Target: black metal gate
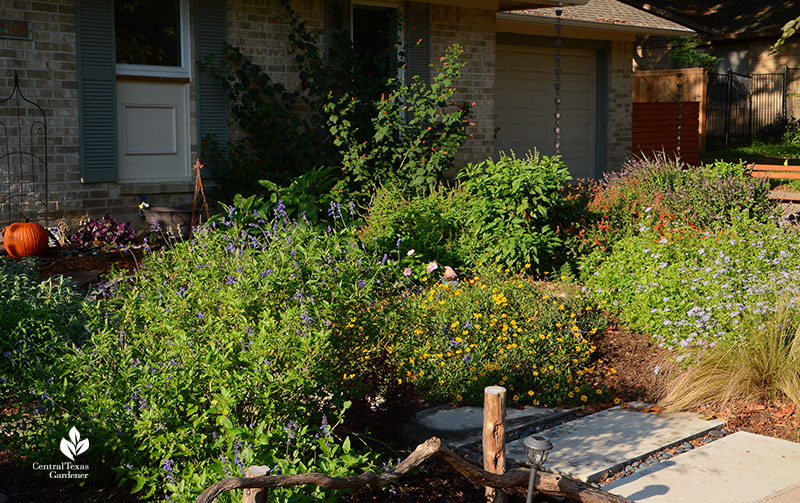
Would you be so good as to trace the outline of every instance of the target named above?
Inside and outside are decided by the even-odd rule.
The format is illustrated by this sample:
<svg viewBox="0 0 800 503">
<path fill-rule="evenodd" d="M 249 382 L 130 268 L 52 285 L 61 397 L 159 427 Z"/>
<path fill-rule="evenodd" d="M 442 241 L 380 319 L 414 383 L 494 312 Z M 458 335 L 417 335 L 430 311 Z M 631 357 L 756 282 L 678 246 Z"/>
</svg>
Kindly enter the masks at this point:
<svg viewBox="0 0 800 503">
<path fill-rule="evenodd" d="M 724 74 L 709 74 L 707 88 L 706 132 L 707 148 L 712 149 L 744 144 L 752 142 L 758 130 L 781 118 L 785 119 L 794 113 L 791 89 L 795 83 L 795 77 L 800 77 L 800 69 L 785 68 L 781 73 L 743 75 L 730 71 Z"/>
</svg>

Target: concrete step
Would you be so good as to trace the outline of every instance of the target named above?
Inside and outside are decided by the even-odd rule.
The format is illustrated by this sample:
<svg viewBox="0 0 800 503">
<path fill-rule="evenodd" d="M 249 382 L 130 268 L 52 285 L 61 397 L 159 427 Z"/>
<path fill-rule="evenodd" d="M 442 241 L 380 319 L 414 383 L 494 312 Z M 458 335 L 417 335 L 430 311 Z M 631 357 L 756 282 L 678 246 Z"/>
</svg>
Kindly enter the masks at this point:
<svg viewBox="0 0 800 503">
<path fill-rule="evenodd" d="M 633 408 L 614 407 L 543 431 L 538 434 L 548 439 L 554 446 L 544 466 L 545 470 L 570 476 L 589 483 L 598 481 L 608 474 L 616 472 L 626 465 L 634 462 L 662 449 L 704 435 L 707 431 L 723 426 L 724 420 L 703 420 L 699 415 L 687 413 L 658 413 L 642 412 Z M 525 448 L 521 439 L 507 444 L 507 458 L 521 464 L 527 464 Z"/>
<path fill-rule="evenodd" d="M 603 489 L 635 501 L 651 503 L 680 503 L 698 501 L 705 503 L 800 503 L 800 444 L 744 432 L 738 432 L 655 465 L 608 484 Z"/>
<path fill-rule="evenodd" d="M 454 407 L 445 405 L 425 410 L 417 414 L 416 419 L 404 428 L 404 436 L 410 441 L 419 443 L 433 436 L 439 437 L 447 446 L 455 448 L 462 447 L 476 447 L 480 449 L 482 438 L 483 412 L 482 407 Z M 521 409 L 513 408 L 508 408 L 506 412 L 506 433 L 508 434 L 518 429 L 525 429 L 541 423 L 553 421 L 567 414 L 575 412 L 577 409 L 567 409 L 545 408 L 527 406 Z"/>
</svg>

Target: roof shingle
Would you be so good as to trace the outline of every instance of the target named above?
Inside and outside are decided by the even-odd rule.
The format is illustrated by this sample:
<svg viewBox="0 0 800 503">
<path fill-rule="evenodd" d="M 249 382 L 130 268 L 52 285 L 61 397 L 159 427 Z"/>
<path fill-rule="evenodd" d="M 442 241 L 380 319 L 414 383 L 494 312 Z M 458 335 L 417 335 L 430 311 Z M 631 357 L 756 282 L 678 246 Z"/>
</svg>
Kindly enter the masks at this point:
<svg viewBox="0 0 800 503">
<path fill-rule="evenodd" d="M 665 30 L 681 31 L 690 34 L 692 30 L 672 21 L 663 18 L 616 0 L 589 0 L 585 5 L 563 6 L 562 19 L 566 19 L 593 23 L 619 25 L 623 25 L 635 28 Z M 515 14 L 556 18 L 556 8 L 537 8 L 513 11 L 510 13 Z"/>
</svg>

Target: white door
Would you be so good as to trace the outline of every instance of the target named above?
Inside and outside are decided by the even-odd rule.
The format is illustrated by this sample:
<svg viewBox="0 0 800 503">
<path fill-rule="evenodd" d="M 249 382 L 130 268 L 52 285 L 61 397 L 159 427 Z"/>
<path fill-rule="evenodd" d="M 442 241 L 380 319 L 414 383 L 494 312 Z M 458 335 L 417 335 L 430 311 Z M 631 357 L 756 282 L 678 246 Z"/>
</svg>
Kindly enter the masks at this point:
<svg viewBox="0 0 800 503">
<path fill-rule="evenodd" d="M 189 180 L 191 175 L 189 153 L 190 148 L 188 119 L 189 101 L 189 84 L 130 81 L 117 81 L 118 162 L 119 182 L 149 182 Z"/>
<path fill-rule="evenodd" d="M 519 158 L 534 148 L 544 155 L 554 155 L 554 87 L 555 49 L 505 45 L 498 45 L 496 51 L 496 121 L 497 131 L 496 152 L 513 150 Z M 587 178 L 596 176 L 595 156 L 596 132 L 596 52 L 588 50 L 575 50 L 561 49 L 561 156 L 574 178 Z"/>
</svg>

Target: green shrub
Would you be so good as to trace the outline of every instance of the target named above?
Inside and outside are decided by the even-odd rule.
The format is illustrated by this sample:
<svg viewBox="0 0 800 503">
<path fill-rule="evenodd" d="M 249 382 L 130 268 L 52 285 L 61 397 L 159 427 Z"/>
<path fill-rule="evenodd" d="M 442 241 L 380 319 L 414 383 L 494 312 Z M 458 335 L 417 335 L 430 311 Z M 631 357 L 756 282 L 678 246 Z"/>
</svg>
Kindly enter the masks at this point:
<svg viewBox="0 0 800 503">
<path fill-rule="evenodd" d="M 381 362 L 381 372 L 354 350 L 355 338 L 341 336 L 336 330 L 346 324 L 350 313 L 369 309 L 391 292 L 399 265 L 366 252 L 349 229 L 319 233 L 309 226 L 298 226 L 279 214 L 277 219 L 258 226 L 258 235 L 226 229 L 196 232 L 192 241 L 149 256 L 132 280 L 122 278 L 107 287 L 107 298 L 87 307 L 91 340 L 64 355 L 65 373 L 39 385 L 53 400 L 40 415 L 24 408 L 15 419 L 20 426 L 11 439 L 15 447 L 43 462 L 58 454 L 52 448 L 72 425 L 91 439 L 92 446 L 85 456 L 98 483 L 110 476 L 102 467 L 113 468 L 122 482 L 128 481 L 147 499 L 169 497 L 174 501 L 191 502 L 204 487 L 230 475 L 239 475 L 248 464 L 265 464 L 286 474 L 318 470 L 333 475 L 351 474 L 373 458 L 347 451 L 349 442 L 331 438 L 329 431 L 351 401 L 354 412 L 376 414 L 390 409 L 413 412 L 407 401 L 400 404 L 391 400 L 409 400 L 397 384 L 389 362 Z M 325 495 L 316 489 L 273 490 L 269 496 L 277 501 L 336 500 L 336 492 Z M 362 404 L 375 395 L 391 398 L 367 408 Z M 379 333 L 369 332 L 370 346 L 380 348 Z M 335 218 L 348 210 L 337 204 L 331 208 Z M 343 381 L 343 372 L 353 377 Z"/>
<path fill-rule="evenodd" d="M 394 184 L 416 193 L 443 179 L 443 174 L 454 167 L 455 155 L 466 139 L 466 129 L 471 108 L 468 103 L 456 104 L 453 98 L 456 91 L 455 86 L 461 75 L 460 70 L 465 63 L 458 60 L 464 51 L 459 45 L 452 45 L 441 58 L 442 65 L 428 87 L 415 76 L 411 84 L 402 85 L 395 79 L 390 79 L 387 92 L 375 103 L 375 113 L 371 118 L 369 127 L 358 126 L 357 115 L 361 99 L 350 91 L 339 95 L 331 94 L 324 108 L 330 133 L 343 158 L 342 164 L 346 185 L 352 195 L 363 191 L 374 192 L 380 186 Z"/>
<path fill-rule="evenodd" d="M 42 280 L 32 259 L 15 260 L 0 257 L 0 350 L 0 404 L 16 398 L 32 399 L 34 407 L 40 408 L 47 399 L 37 387 L 37 383 L 43 382 L 57 375 L 61 357 L 66 348 L 80 341 L 87 335 L 80 310 L 81 298 L 74 283 L 60 276 Z"/>
<path fill-rule="evenodd" d="M 502 153 L 498 161 L 488 160 L 465 168 L 460 175 L 463 189 L 468 195 L 469 202 L 465 245 L 474 262 L 481 260 L 488 262 L 496 261 L 516 270 L 522 270 L 526 264 L 532 264 L 534 270 L 548 270 L 555 261 L 554 255 L 560 252 L 563 243 L 556 226 L 552 222 L 564 204 L 566 184 L 571 178 L 566 168 L 558 157 L 539 156 L 538 151 L 518 159 L 513 152 L 509 155 Z"/>
<path fill-rule="evenodd" d="M 458 186 L 450 188 L 434 184 L 425 195 L 406 196 L 403 190 L 395 186 L 384 187 L 377 191 L 365 217 L 365 225 L 361 231 L 361 239 L 367 246 L 380 252 L 399 251 L 404 255 L 412 249 L 411 262 L 417 263 L 434 261 L 454 267 L 464 266 L 469 258 L 464 256 L 459 244 L 466 228 L 466 218 L 469 201 L 467 193 Z"/>
<path fill-rule="evenodd" d="M 509 275 L 509 269 L 484 267 L 471 279 L 463 279 L 456 285 L 444 284 L 422 271 L 416 276 L 426 286 L 419 294 L 410 296 L 400 307 L 392 327 L 394 331 L 388 351 L 396 358 L 405 374 L 401 378 L 414 384 L 421 396 L 433 403 L 447 402 L 478 405 L 482 403 L 484 386 L 501 385 L 509 389 L 508 398 L 513 405 L 531 404 L 540 406 L 574 404 L 608 398 L 605 391 L 592 385 L 593 370 L 592 355 L 595 348 L 591 341 L 597 330 L 603 328 L 604 320 L 585 300 L 573 293 L 541 287 L 522 275 Z"/>
<path fill-rule="evenodd" d="M 783 145 L 795 147 L 800 147 L 800 121 L 791 116 L 787 122 L 786 129 L 783 135 L 782 134 L 781 142 Z"/>
</svg>

